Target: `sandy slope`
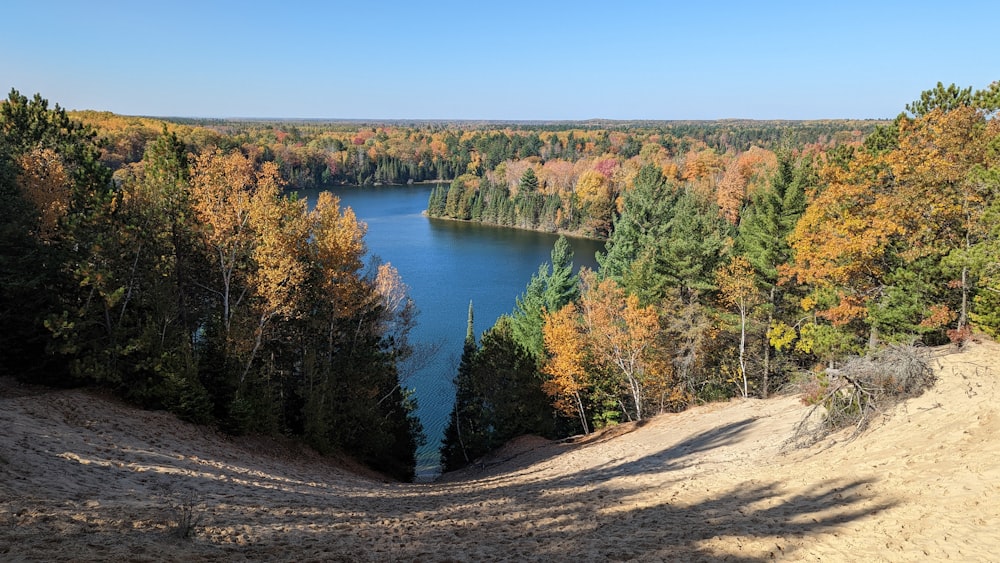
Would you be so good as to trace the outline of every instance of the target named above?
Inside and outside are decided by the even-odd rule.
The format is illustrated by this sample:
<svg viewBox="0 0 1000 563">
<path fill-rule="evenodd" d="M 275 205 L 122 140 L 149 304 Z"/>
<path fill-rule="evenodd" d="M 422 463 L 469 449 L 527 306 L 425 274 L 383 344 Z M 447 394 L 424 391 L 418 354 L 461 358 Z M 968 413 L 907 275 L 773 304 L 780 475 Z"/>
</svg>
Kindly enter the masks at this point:
<svg viewBox="0 0 1000 563">
<path fill-rule="evenodd" d="M 25 389 L 8 380 L 0 382 L 0 560 L 341 560 L 345 561 L 644 560 L 988 561 L 1000 559 L 1000 345 L 983 342 L 956 354 L 938 354 L 940 381 L 932 391 L 901 406 L 858 440 L 832 439 L 807 449 L 782 453 L 781 448 L 806 410 L 795 397 L 711 405 L 629 426 L 572 445 L 523 438 L 477 468 L 432 484 L 395 484 L 362 475 L 289 446 L 264 441 L 236 440 L 178 422 L 163 413 L 140 412 L 89 392 Z M 177 521 L 186 512 L 198 519 L 190 539 L 176 537 Z"/>
</svg>

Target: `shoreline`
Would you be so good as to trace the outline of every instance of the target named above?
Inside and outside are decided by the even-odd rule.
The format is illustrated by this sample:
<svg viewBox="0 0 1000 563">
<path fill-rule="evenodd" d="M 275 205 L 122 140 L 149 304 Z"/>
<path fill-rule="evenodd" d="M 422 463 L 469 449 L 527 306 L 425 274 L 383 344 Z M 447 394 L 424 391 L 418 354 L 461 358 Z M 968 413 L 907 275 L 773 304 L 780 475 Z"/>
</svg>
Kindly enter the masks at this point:
<svg viewBox="0 0 1000 563">
<path fill-rule="evenodd" d="M 421 215 L 431 220 L 437 220 L 491 227 L 502 229 L 509 229 L 530 232 L 534 232 L 562 236 L 569 238 L 587 240 L 601 242 L 607 242 L 607 238 L 594 237 L 563 230 L 549 231 L 551 230 L 536 229 L 504 225 L 479 221 L 468 220 L 445 217 L 430 216 L 425 208 L 421 211 Z"/>
</svg>

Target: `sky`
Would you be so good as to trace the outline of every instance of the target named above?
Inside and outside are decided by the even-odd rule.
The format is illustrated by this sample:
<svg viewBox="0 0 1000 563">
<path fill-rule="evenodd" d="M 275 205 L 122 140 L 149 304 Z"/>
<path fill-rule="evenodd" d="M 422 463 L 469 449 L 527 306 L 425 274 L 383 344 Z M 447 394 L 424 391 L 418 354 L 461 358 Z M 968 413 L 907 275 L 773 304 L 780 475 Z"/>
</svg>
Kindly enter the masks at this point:
<svg viewBox="0 0 1000 563">
<path fill-rule="evenodd" d="M 1000 41 L 996 41 L 997 6 L 991 1 L 752 1 L 589 0 L 339 1 L 120 1 L 3 1 L 3 31 L 0 35 L 0 87 L 30 96 L 37 93 L 67 109 L 89 109 L 159 117 L 515 120 L 768 119 L 893 118 L 937 82 L 981 89 L 1000 78 Z"/>
</svg>

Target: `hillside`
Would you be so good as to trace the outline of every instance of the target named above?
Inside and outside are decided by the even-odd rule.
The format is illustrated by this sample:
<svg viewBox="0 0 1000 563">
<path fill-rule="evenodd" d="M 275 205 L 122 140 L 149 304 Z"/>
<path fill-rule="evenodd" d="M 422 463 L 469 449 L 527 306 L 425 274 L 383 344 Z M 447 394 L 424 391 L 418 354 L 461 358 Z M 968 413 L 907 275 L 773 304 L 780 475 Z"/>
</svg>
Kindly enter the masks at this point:
<svg viewBox="0 0 1000 563">
<path fill-rule="evenodd" d="M 1000 400 L 1000 345 L 982 342 L 957 353 L 939 349 L 934 360 L 940 378 L 934 389 L 898 407 L 859 439 L 833 438 L 807 449 L 781 451 L 806 409 L 795 396 L 714 404 L 616 429 L 577 443 L 552 443 L 525 437 L 474 469 L 431 484 L 393 484 L 288 445 L 251 439 L 235 439 L 179 422 L 167 414 L 138 411 L 104 396 L 84 391 L 57 391 L 22 387 L 8 379 L 0 385 L 0 560 L 341 560 L 345 561 L 622 560 L 820 560 L 824 561 L 993 560 L 1000 551 Z M 192 516 L 191 538 L 179 538 L 178 519 Z"/>
</svg>

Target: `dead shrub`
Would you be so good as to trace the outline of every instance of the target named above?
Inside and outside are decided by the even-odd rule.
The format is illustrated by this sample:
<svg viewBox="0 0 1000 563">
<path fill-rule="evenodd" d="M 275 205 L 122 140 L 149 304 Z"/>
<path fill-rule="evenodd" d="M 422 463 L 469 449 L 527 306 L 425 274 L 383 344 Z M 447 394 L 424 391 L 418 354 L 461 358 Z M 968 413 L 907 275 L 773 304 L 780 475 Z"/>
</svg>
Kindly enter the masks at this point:
<svg viewBox="0 0 1000 563">
<path fill-rule="evenodd" d="M 202 519 L 204 507 L 190 502 L 183 502 L 174 505 L 174 519 L 175 524 L 172 529 L 172 534 L 179 539 L 188 539 L 193 537 L 196 529 L 200 524 Z"/>
<path fill-rule="evenodd" d="M 853 426 L 852 439 L 864 432 L 876 418 L 901 401 L 921 394 L 934 383 L 936 377 L 923 349 L 910 345 L 898 345 L 889 347 L 870 355 L 850 359 L 839 369 L 828 369 L 817 378 L 818 388 L 811 389 L 810 404 L 815 405 L 806 413 L 789 442 L 796 447 L 808 446 L 822 439 L 833 432 Z M 824 409 L 823 414 L 817 413 L 817 409 Z"/>
</svg>

